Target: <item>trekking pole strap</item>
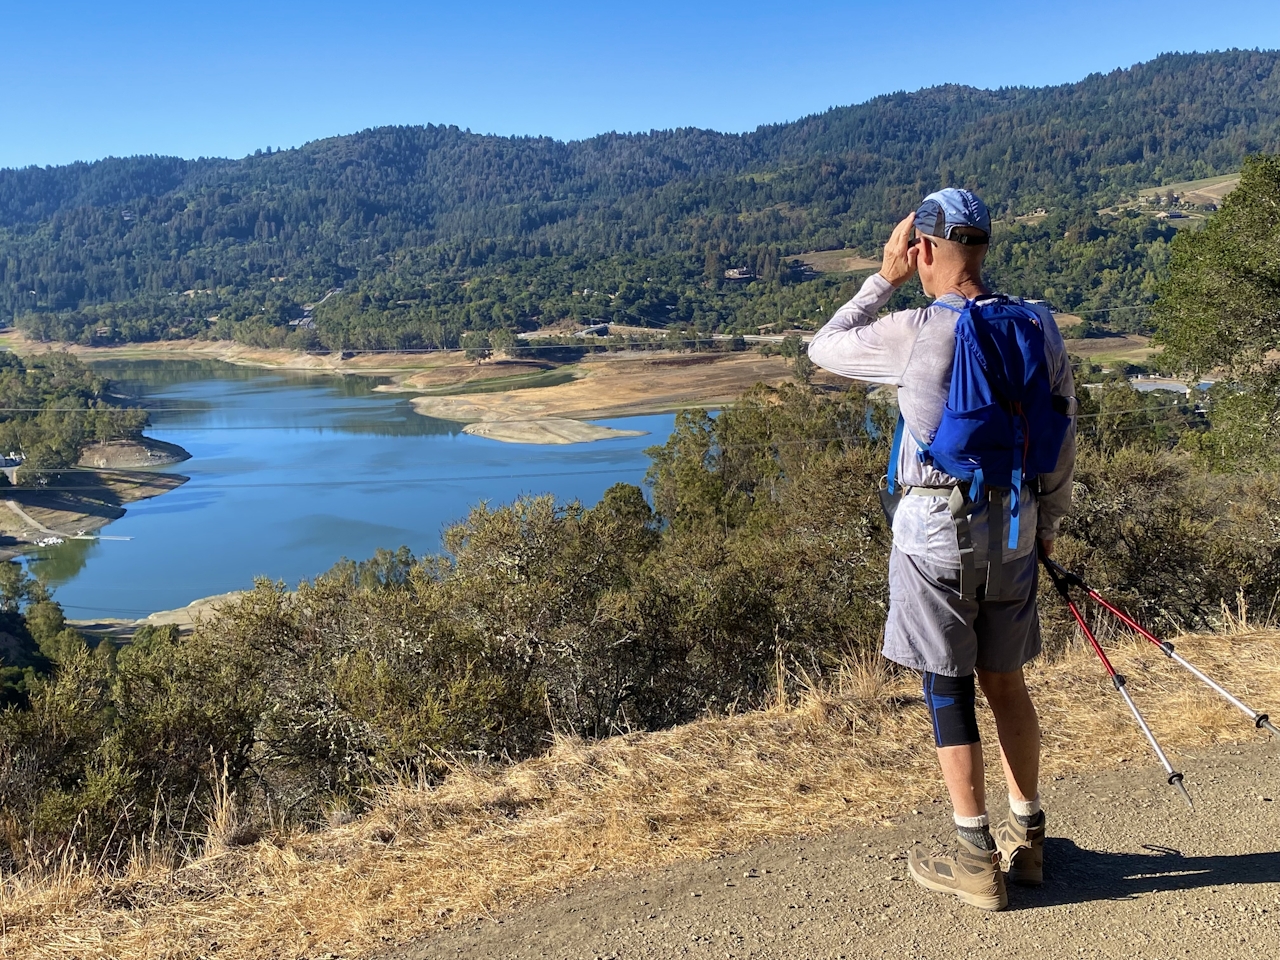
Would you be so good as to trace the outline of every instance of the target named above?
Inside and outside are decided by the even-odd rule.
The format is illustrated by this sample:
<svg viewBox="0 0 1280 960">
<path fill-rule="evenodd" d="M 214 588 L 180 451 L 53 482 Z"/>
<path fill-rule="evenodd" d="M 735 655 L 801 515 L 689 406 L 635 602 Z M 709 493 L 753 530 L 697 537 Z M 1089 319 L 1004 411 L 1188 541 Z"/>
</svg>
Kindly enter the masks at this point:
<svg viewBox="0 0 1280 960">
<path fill-rule="evenodd" d="M 1044 554 L 1043 549 L 1039 549 L 1042 562 L 1057 584 L 1060 580 L 1069 586 L 1075 586 L 1087 592 L 1093 592 L 1089 586 L 1082 577 L 1068 570 Z"/>
</svg>

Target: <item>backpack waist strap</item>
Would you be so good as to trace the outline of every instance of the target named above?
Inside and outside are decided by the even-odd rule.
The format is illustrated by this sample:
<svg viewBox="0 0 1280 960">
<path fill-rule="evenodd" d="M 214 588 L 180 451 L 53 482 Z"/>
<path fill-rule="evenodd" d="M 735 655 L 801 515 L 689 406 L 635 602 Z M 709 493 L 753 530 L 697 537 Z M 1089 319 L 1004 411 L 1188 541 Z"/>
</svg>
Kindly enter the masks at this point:
<svg viewBox="0 0 1280 960">
<path fill-rule="evenodd" d="M 960 592 L 962 599 L 975 599 L 977 591 L 976 560 L 971 533 L 971 516 L 978 503 L 968 497 L 965 484 L 935 486 L 907 486 L 904 492 L 909 496 L 946 498 L 957 533 L 957 544 L 961 561 Z M 1011 492 L 1006 488 L 987 487 L 985 491 L 988 508 L 988 538 L 987 577 L 985 599 L 996 600 L 1000 598 L 1003 567 L 1003 518 L 1005 494 Z"/>
</svg>

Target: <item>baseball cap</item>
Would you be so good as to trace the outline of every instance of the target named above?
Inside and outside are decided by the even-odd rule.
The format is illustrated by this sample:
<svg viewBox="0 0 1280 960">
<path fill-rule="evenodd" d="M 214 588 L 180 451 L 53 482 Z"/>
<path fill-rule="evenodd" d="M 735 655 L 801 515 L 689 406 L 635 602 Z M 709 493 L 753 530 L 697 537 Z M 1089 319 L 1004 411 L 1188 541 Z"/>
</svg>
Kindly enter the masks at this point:
<svg viewBox="0 0 1280 960">
<path fill-rule="evenodd" d="M 981 245 L 989 242 L 991 225 L 989 212 L 981 199 L 969 191 L 958 188 L 946 188 L 927 196 L 916 211 L 914 225 L 921 234 L 952 240 L 968 245 Z M 953 232 L 958 227 L 971 228 L 982 232 L 981 237 L 965 232 Z"/>
</svg>

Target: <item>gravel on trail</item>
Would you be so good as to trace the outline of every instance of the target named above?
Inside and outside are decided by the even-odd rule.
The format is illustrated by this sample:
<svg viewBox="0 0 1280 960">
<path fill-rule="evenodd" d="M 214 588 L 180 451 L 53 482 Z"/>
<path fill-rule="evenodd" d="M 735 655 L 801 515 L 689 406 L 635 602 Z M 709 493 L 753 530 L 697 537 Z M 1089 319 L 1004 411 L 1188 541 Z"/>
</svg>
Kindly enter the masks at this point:
<svg viewBox="0 0 1280 960">
<path fill-rule="evenodd" d="M 972 956 L 1058 958 L 1172 958 L 1264 960 L 1280 957 L 1280 742 L 1182 751 L 1177 758 L 1197 807 L 1191 812 L 1156 768 L 1143 767 L 1051 780 L 1042 787 L 1049 826 L 1044 887 L 1010 887 L 1010 909 L 999 913 L 983 912 L 917 886 L 906 876 L 906 852 L 915 841 L 936 849 L 952 838 L 948 807 L 940 801 L 897 818 L 895 824 L 771 842 L 742 853 L 630 875 L 604 878 L 485 919 L 468 921 L 385 956 L 385 960 L 440 960 L 459 957 L 558 960 L 631 960 L 635 958 L 964 958 Z"/>
</svg>

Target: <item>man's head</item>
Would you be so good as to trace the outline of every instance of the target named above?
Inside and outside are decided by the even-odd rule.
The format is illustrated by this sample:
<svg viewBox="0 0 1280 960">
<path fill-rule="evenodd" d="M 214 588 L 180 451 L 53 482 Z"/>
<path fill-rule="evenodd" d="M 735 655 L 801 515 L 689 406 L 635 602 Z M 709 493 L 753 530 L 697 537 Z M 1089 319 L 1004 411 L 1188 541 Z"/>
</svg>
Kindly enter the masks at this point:
<svg viewBox="0 0 1280 960">
<path fill-rule="evenodd" d="M 981 270 L 990 239 L 990 216 L 982 200 L 968 190 L 947 188 L 928 195 L 918 208 L 914 220 L 916 238 L 912 243 L 921 245 L 916 262 L 922 285 L 927 295 L 936 296 L 954 287 L 961 281 L 981 284 Z"/>
</svg>

